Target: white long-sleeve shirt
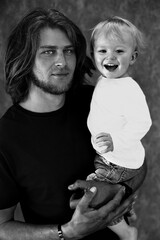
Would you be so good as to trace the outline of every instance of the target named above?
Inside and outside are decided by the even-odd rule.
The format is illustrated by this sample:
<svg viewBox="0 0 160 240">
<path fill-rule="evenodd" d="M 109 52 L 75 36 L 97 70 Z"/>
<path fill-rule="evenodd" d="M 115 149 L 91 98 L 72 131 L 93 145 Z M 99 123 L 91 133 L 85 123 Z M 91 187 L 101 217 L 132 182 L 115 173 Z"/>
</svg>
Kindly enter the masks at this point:
<svg viewBox="0 0 160 240">
<path fill-rule="evenodd" d="M 145 151 L 143 146 L 141 140 L 146 134 L 149 130 L 152 123 L 148 107 L 145 96 L 140 87 L 131 77 L 120 78 L 114 79 L 108 79 L 101 76 L 98 80 L 97 84 L 94 90 L 91 102 L 90 111 L 87 121 L 87 124 L 92 136 L 92 139 L 99 133 L 103 132 L 108 133 L 111 135 L 113 142 L 114 150 L 109 152 L 102 155 L 106 160 L 118 165 L 128 168 L 137 169 L 143 164 L 145 155 Z M 92 140 L 93 147 L 98 151 L 99 150 Z"/>
</svg>

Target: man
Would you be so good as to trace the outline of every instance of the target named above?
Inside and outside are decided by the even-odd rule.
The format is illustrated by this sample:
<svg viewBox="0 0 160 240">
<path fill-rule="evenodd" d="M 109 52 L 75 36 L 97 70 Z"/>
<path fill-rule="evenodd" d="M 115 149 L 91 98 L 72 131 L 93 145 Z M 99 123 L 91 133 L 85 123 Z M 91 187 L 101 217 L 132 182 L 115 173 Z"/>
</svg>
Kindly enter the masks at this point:
<svg viewBox="0 0 160 240">
<path fill-rule="evenodd" d="M 85 74 L 91 75 L 92 63 L 86 56 L 86 41 L 78 27 L 62 14 L 55 10 L 47 10 L 38 9 L 25 16 L 15 28 L 9 37 L 6 55 L 5 71 L 6 75 L 6 89 L 13 101 L 13 105 L 4 115 L 0 121 L 0 236 L 0 240 L 13 240 L 76 239 L 102 239 L 103 231 L 107 232 L 108 239 L 117 239 L 107 228 L 108 223 L 126 212 L 133 201 L 133 195 L 120 206 L 119 205 L 124 193 L 124 187 L 105 185 L 110 191 L 118 192 L 112 200 L 97 209 L 89 207 L 99 187 L 105 187 L 103 183 L 90 182 L 90 187 L 86 190 L 84 181 L 76 179 L 84 179 L 93 169 L 94 153 L 90 144 L 90 138 L 86 123 L 92 91 L 91 87 L 82 86 Z M 16 206 L 20 202 L 25 222 L 14 221 L 14 213 Z M 85 189 L 85 194 L 78 201 L 74 199 L 69 202 L 73 190 L 78 188 Z"/>
</svg>

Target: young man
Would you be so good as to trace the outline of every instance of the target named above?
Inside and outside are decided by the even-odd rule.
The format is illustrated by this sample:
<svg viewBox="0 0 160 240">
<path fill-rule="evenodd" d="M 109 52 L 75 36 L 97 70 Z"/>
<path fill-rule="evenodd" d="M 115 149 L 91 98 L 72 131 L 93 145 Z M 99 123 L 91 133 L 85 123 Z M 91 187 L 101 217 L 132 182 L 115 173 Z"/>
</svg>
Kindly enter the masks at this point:
<svg viewBox="0 0 160 240">
<path fill-rule="evenodd" d="M 61 13 L 55 10 L 48 10 L 36 9 L 23 18 L 10 35 L 7 48 L 5 69 L 6 75 L 6 89 L 13 101 L 13 105 L 4 115 L 0 121 L 0 215 L 0 239 L 7 240 L 15 240 L 72 239 L 101 239 L 104 231 L 108 239 L 118 239 L 110 233 L 106 226 L 114 219 L 128 211 L 133 200 L 133 196 L 119 206 L 125 191 L 120 185 L 111 186 L 106 184 L 91 181 L 90 185 L 74 210 L 70 208 L 69 201 L 72 194 L 71 190 L 78 188 L 85 189 L 85 181 L 76 179 L 84 179 L 92 171 L 94 155 L 90 141 L 89 133 L 87 129 L 86 122 L 92 91 L 91 87 L 82 87 L 85 73 L 90 75 L 93 68 L 90 59 L 86 57 L 86 41 L 78 27 Z M 111 191 L 118 192 L 113 200 L 97 209 L 91 208 L 90 205 L 98 189 L 104 188 L 106 192 Z M 14 221 L 14 213 L 16 206 L 20 201 L 25 223 Z M 71 201 L 72 206 L 75 200 Z"/>
</svg>

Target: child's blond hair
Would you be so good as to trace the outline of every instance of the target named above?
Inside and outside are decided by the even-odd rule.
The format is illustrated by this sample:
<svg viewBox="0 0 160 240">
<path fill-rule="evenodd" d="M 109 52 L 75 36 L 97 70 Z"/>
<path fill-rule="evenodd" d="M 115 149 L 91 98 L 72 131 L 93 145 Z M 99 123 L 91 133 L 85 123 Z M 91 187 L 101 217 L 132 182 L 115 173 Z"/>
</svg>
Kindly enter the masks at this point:
<svg viewBox="0 0 160 240">
<path fill-rule="evenodd" d="M 93 57 L 94 43 L 95 41 L 101 33 L 106 33 L 104 34 L 108 35 L 114 39 L 116 38 L 117 39 L 123 40 L 123 35 L 124 31 L 130 33 L 132 37 L 134 43 L 135 51 L 137 51 L 138 55 L 140 53 L 142 53 L 146 46 L 145 38 L 143 33 L 139 30 L 138 30 L 136 26 L 135 26 L 129 21 L 120 17 L 116 16 L 106 19 L 106 20 L 101 22 L 94 27 L 93 30 L 91 37 L 90 46 L 90 52 L 92 57 Z"/>
</svg>

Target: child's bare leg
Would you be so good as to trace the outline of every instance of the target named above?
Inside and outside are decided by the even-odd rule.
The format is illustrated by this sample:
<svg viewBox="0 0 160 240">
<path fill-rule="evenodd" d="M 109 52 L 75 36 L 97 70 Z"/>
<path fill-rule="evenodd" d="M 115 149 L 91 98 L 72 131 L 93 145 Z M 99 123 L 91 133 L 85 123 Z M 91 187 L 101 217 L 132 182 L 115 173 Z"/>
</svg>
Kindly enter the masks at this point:
<svg viewBox="0 0 160 240">
<path fill-rule="evenodd" d="M 129 226 L 124 219 L 123 220 L 115 225 L 109 226 L 108 226 L 112 231 L 118 235 L 121 240 L 137 240 L 137 237 L 138 233 L 136 228 L 134 227 Z"/>
</svg>

